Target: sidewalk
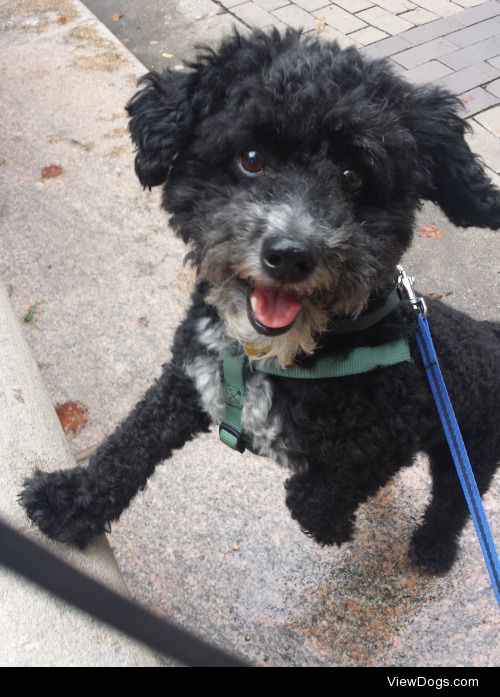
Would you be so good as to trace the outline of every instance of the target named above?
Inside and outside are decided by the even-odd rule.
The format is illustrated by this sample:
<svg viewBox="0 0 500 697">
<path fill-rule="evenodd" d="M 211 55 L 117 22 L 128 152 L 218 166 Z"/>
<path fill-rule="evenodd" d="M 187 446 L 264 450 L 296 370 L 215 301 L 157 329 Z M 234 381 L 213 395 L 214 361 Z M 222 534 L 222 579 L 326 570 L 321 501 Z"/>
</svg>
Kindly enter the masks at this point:
<svg viewBox="0 0 500 697">
<path fill-rule="evenodd" d="M 69 442 L 75 454 L 101 441 L 137 401 L 168 359 L 170 340 L 187 304 L 192 278 L 182 266 L 184 248 L 169 232 L 159 206 L 159 191 L 143 192 L 135 178 L 123 107 L 145 69 L 77 0 L 0 1 L 0 68 L 3 72 L 2 129 L 0 133 L 0 179 L 4 196 L 0 206 L 0 274 L 18 318 L 24 321 L 25 334 L 42 373 L 53 404 L 76 399 L 88 408 L 89 424 Z M 211 434 L 190 443 L 154 475 L 146 491 L 138 496 L 109 537 L 122 572 L 134 596 L 180 624 L 263 665 L 498 665 L 500 654 L 500 619 L 471 525 L 462 539 L 463 554 L 451 575 L 429 580 L 411 570 L 406 560 L 406 545 L 429 494 L 429 476 L 424 461 L 404 473 L 360 511 L 357 540 L 343 549 L 321 549 L 300 533 L 284 506 L 283 482 L 287 475 L 267 460 L 229 452 Z M 500 237 L 487 230 L 456 230 L 434 207 L 425 205 L 417 224 L 434 222 L 444 234 L 440 239 L 417 238 L 407 263 L 424 288 L 453 294 L 446 300 L 483 318 L 500 318 Z M 206 19 L 186 19 L 185 0 L 175 2 L 176 31 L 166 32 L 165 41 L 177 34 L 193 44 L 202 39 L 196 28 Z M 498 480 L 485 500 L 496 540 L 500 540 L 500 489 Z M 479 151 L 489 159 L 499 141 L 483 123 L 485 145 Z M 52 164 L 63 168 L 59 177 L 42 178 L 42 170 Z M 182 60 L 166 45 L 154 45 L 156 51 L 175 54 L 164 62 Z"/>
</svg>

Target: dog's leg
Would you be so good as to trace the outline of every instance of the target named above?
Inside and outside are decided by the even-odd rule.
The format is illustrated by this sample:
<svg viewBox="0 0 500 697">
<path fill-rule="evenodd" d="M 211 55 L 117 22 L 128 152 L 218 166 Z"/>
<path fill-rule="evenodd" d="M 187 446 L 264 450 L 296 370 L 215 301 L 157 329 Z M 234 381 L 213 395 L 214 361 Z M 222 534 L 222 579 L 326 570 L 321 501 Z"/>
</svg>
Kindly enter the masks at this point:
<svg viewBox="0 0 500 697">
<path fill-rule="evenodd" d="M 179 448 L 195 434 L 208 428 L 210 418 L 202 411 L 194 384 L 179 367 L 171 364 L 164 367 L 163 373 L 126 419 L 98 450 L 91 459 L 87 468 L 80 467 L 48 473 L 37 470 L 32 478 L 26 480 L 19 498 L 28 515 L 46 535 L 54 539 L 84 547 L 94 535 L 101 534 L 109 527 L 109 522 L 117 519 L 138 491 L 143 488 L 159 462 L 169 457 L 174 449 Z"/>
<path fill-rule="evenodd" d="M 298 521 L 302 530 L 322 545 L 340 545 L 352 539 L 357 508 L 380 489 L 387 484 L 397 471 L 413 464 L 413 455 L 408 455 L 395 465 L 393 461 L 381 457 L 375 466 L 350 463 L 346 462 L 348 476 L 339 476 L 338 472 L 327 467 L 310 467 L 306 472 L 295 475 L 284 484 L 287 492 L 286 502 L 293 518 Z"/>
<path fill-rule="evenodd" d="M 312 470 L 295 475 L 286 481 L 286 503 L 293 519 L 297 520 L 302 530 L 317 542 L 323 545 L 340 545 L 350 540 L 353 536 L 356 509 L 370 494 L 352 488 L 348 490 L 323 471 L 316 471 Z"/>
<path fill-rule="evenodd" d="M 467 504 L 447 445 L 440 445 L 429 451 L 432 479 L 432 497 L 421 524 L 413 533 L 409 551 L 410 560 L 421 570 L 430 574 L 443 574 L 451 569 L 458 553 L 458 538 L 469 516 Z M 468 450 L 480 494 L 482 495 L 488 490 L 500 455 L 500 441 L 494 448 L 490 444 L 468 442 Z"/>
</svg>

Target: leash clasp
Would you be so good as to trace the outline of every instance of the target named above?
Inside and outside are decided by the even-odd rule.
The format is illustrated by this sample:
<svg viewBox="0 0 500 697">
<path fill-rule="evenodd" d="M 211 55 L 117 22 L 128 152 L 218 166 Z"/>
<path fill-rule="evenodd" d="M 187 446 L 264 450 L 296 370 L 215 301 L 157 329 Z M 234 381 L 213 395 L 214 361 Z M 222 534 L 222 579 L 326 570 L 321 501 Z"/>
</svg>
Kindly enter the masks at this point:
<svg viewBox="0 0 500 697">
<path fill-rule="evenodd" d="M 421 314 L 425 320 L 427 313 L 427 306 L 423 297 L 416 295 L 414 288 L 414 277 L 408 276 L 402 266 L 398 264 L 397 268 L 399 273 L 398 280 L 398 286 L 400 290 L 404 290 L 410 302 L 417 314 Z"/>
</svg>

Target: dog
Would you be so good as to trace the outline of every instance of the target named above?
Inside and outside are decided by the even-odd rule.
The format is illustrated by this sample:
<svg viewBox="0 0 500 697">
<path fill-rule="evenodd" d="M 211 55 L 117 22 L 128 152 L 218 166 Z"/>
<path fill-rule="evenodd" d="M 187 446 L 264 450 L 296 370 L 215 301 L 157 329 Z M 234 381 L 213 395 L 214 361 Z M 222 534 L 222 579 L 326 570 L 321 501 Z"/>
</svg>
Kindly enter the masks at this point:
<svg viewBox="0 0 500 697">
<path fill-rule="evenodd" d="M 431 462 L 432 497 L 408 548 L 411 561 L 425 573 L 447 573 L 457 556 L 459 535 L 469 515 L 441 428 L 414 338 L 417 321 L 412 305 L 398 293 L 396 267 L 412 241 L 415 213 L 423 200 L 435 201 L 455 225 L 500 228 L 500 196 L 463 138 L 468 126 L 460 115 L 460 101 L 438 86 L 413 86 L 392 71 L 387 60 L 370 60 L 357 51 L 289 29 L 284 34 L 275 29 L 243 36 L 235 31 L 214 50 L 202 48 L 187 72 L 150 72 L 141 79 L 140 88 L 127 105 L 130 133 L 136 148 L 135 170 L 143 187 L 162 186 L 162 206 L 170 215 L 170 225 L 189 247 L 187 258 L 198 274 L 189 309 L 174 338 L 171 361 L 137 406 L 89 461 L 88 467 L 47 473 L 38 470 L 25 482 L 19 498 L 30 519 L 50 538 L 84 547 L 93 536 L 106 532 L 161 463 L 194 436 L 222 422 L 221 437 L 241 451 L 245 446 L 289 468 L 285 502 L 302 530 L 322 545 L 340 545 L 352 539 L 357 508 L 423 451 Z M 500 324 L 476 321 L 436 300 L 428 300 L 429 316 L 442 367 L 482 495 L 488 489 L 500 457 Z M 376 351 L 396 345 L 406 347 L 407 357 L 336 377 L 297 378 L 286 371 L 313 371 L 323 360 L 344 364 L 358 350 Z M 240 433 L 225 420 L 228 401 L 224 372 L 226 355 L 238 360 L 245 371 Z"/>
</svg>

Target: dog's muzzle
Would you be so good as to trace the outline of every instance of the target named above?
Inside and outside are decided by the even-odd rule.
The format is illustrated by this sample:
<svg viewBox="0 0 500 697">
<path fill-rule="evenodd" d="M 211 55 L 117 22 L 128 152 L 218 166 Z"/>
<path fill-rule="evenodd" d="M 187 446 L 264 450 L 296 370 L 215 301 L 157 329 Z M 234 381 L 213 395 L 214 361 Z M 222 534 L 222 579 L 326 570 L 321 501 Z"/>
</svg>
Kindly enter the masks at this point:
<svg viewBox="0 0 500 697">
<path fill-rule="evenodd" d="M 296 291 L 291 286 L 307 279 L 313 272 L 316 266 L 316 260 L 309 244 L 305 241 L 274 235 L 270 235 L 263 240 L 260 256 L 261 268 L 273 283 L 268 285 L 262 284 L 253 286 L 249 291 L 247 308 L 249 320 L 256 331 L 267 336 L 276 336 L 286 333 L 293 325 L 302 307 L 300 297 Z"/>
</svg>

